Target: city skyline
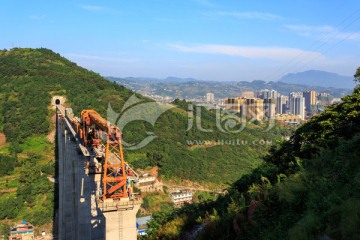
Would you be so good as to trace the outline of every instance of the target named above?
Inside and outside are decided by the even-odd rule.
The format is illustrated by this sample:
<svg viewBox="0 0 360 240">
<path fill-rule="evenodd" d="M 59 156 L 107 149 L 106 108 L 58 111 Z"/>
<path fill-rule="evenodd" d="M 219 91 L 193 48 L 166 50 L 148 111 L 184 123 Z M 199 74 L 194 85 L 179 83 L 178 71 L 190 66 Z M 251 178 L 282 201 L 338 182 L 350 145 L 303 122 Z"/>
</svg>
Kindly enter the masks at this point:
<svg viewBox="0 0 360 240">
<path fill-rule="evenodd" d="M 46 1 L 26 2 L 0 0 L 3 12 L 0 17 L 3 23 L 4 33 L 0 39 L 0 47 L 8 49 L 15 47 L 49 48 L 72 60 L 79 65 L 99 73 L 104 76 L 129 77 L 127 76 L 164 78 L 168 76 L 189 77 L 205 80 L 225 80 L 248 81 L 258 79 L 273 81 L 288 73 L 314 69 L 332 72 L 347 76 L 352 76 L 360 59 L 360 34 L 356 27 L 359 21 L 360 1 L 335 2 L 331 4 L 326 1 L 284 1 L 280 4 L 265 2 L 240 2 L 232 0 L 222 2 L 206 0 L 164 1 L 107 2 L 93 1 L 77 3 L 72 1 L 50 2 Z"/>
</svg>

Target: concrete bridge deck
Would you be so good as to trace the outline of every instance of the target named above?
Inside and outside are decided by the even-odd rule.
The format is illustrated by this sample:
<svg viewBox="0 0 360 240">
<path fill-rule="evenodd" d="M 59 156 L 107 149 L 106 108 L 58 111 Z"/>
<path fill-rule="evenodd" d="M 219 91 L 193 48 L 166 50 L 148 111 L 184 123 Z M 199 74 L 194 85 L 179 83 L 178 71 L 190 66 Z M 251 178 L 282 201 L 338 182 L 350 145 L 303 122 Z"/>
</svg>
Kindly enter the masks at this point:
<svg viewBox="0 0 360 240">
<path fill-rule="evenodd" d="M 58 159 L 59 167 L 59 207 L 58 212 L 59 222 L 58 239 L 106 239 L 105 231 L 106 232 L 105 218 L 101 211 L 96 206 L 96 192 L 95 175 L 86 175 L 84 171 L 85 157 L 78 154 L 76 149 L 77 143 L 71 140 L 71 134 L 63 120 L 59 116 L 57 127 Z"/>
</svg>

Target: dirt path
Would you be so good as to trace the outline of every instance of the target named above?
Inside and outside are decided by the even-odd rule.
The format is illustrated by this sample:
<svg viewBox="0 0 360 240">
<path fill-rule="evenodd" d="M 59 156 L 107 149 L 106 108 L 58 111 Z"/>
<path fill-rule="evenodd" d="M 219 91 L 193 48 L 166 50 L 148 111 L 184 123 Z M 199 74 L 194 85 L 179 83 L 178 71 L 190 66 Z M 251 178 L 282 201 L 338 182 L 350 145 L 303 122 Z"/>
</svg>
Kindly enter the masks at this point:
<svg viewBox="0 0 360 240">
<path fill-rule="evenodd" d="M 49 142 L 52 143 L 54 142 L 55 138 L 56 129 L 54 128 L 48 135 L 47 137 Z M 56 121 L 56 115 L 54 114 L 51 118 L 51 122 L 55 125 Z"/>
<path fill-rule="evenodd" d="M 0 147 L 4 145 L 5 145 L 6 141 L 6 137 L 4 133 L 0 133 Z"/>
<path fill-rule="evenodd" d="M 166 183 L 164 183 L 162 184 L 170 189 L 174 189 L 172 190 L 179 189 L 188 189 L 192 191 L 198 191 L 209 192 L 224 193 L 224 191 L 213 190 L 206 188 L 202 186 L 192 187 L 184 185 L 177 185 Z"/>
<path fill-rule="evenodd" d="M 18 189 L 16 188 L 11 188 L 9 189 L 5 189 L 1 190 L 0 188 L 0 193 L 9 193 L 14 192 Z"/>
<path fill-rule="evenodd" d="M 204 144 L 195 144 L 191 146 L 188 147 L 189 150 L 193 150 L 197 148 L 212 147 L 216 146 L 218 145 L 216 141 L 212 141 L 212 142 Z"/>
<path fill-rule="evenodd" d="M 48 134 L 47 138 L 50 143 L 54 143 L 55 137 L 55 133 L 56 133 L 55 129 L 53 130 Z"/>
</svg>

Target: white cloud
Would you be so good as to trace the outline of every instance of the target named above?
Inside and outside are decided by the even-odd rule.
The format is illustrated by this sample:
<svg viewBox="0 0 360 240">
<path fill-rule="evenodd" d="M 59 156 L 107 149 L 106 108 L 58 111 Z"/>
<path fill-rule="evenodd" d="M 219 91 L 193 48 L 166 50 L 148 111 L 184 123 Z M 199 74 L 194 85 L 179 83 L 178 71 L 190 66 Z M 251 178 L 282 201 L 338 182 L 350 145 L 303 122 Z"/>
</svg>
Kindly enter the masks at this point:
<svg viewBox="0 0 360 240">
<path fill-rule="evenodd" d="M 269 13 L 261 12 L 235 12 L 223 11 L 219 11 L 217 12 L 212 12 L 204 13 L 205 16 L 220 16 L 231 17 L 241 19 L 252 19 L 269 20 L 273 21 L 274 20 L 280 20 L 285 19 L 281 16 Z"/>
<path fill-rule="evenodd" d="M 313 31 L 322 32 L 326 32 L 333 31 L 334 29 L 334 27 L 326 25 L 321 26 L 317 26 L 301 25 L 286 25 L 285 27 L 290 30 L 300 32 L 306 32 Z"/>
<path fill-rule="evenodd" d="M 97 12 L 104 12 L 111 11 L 111 9 L 103 6 L 95 5 L 80 5 L 81 8 L 88 11 Z"/>
<path fill-rule="evenodd" d="M 306 51 L 299 49 L 294 48 L 274 47 L 256 47 L 242 46 L 222 45 L 218 45 L 206 44 L 194 46 L 187 46 L 179 44 L 169 44 L 169 48 L 183 52 L 203 53 L 212 54 L 218 54 L 225 55 L 236 56 L 253 59 L 263 59 L 282 60 L 286 60 L 291 59 L 300 55 L 305 55 L 310 58 L 316 58 L 323 57 L 322 53 L 316 52 Z"/>
<path fill-rule="evenodd" d="M 360 40 L 360 33 L 358 32 L 343 32 L 336 28 L 332 26 L 326 25 L 319 26 L 303 25 L 286 25 L 285 28 L 296 33 L 297 34 L 302 36 L 306 36 L 318 38 L 327 41 L 332 39 L 337 40 Z"/>
</svg>

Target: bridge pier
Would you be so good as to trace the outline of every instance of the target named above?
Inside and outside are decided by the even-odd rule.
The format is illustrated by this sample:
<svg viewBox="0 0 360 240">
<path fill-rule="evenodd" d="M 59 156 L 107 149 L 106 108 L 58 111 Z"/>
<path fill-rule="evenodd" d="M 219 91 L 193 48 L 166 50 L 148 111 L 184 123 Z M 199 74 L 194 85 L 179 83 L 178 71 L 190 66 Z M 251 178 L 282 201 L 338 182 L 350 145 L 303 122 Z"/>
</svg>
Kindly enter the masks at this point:
<svg viewBox="0 0 360 240">
<path fill-rule="evenodd" d="M 105 212 L 104 215 L 106 219 L 106 239 L 109 240 L 115 239 L 128 240 L 133 240 L 137 239 L 136 222 L 136 215 L 141 205 L 135 205 L 134 209 L 126 210 L 122 210 L 111 212 Z"/>
</svg>

